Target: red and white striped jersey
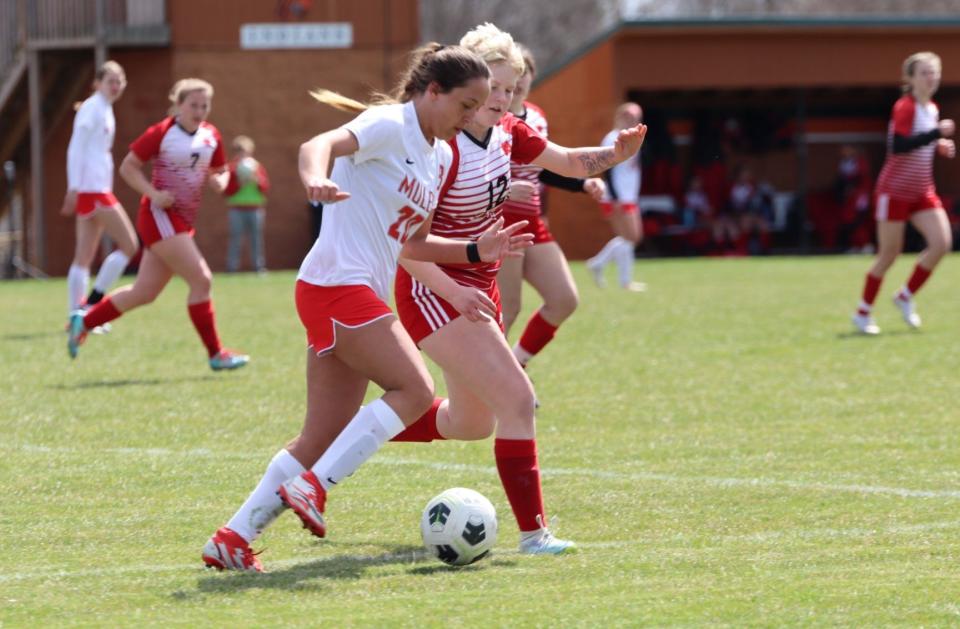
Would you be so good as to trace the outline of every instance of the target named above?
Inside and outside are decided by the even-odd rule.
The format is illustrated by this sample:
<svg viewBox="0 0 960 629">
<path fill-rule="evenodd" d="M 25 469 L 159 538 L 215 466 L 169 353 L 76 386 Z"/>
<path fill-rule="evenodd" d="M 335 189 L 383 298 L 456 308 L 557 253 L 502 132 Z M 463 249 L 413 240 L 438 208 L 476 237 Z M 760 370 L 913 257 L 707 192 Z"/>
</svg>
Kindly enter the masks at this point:
<svg viewBox="0 0 960 629">
<path fill-rule="evenodd" d="M 454 156 L 450 173 L 441 191 L 440 199 L 432 221 L 431 233 L 445 237 L 473 241 L 500 218 L 510 182 L 510 162 L 528 163 L 537 158 L 547 146 L 546 139 L 512 114 L 507 114 L 497 125 L 491 128 L 485 139 L 479 140 L 462 131 L 450 142 Z M 488 290 L 494 282 L 500 265 L 499 261 L 470 264 L 448 264 L 440 265 L 448 274 L 461 284 Z"/>
<path fill-rule="evenodd" d="M 169 117 L 150 127 L 130 145 L 130 150 L 144 163 L 154 158 L 151 183 L 157 190 L 170 191 L 176 200 L 166 211 L 177 215 L 189 225 L 193 226 L 199 208 L 204 185 L 211 170 L 223 167 L 226 163 L 221 134 L 211 123 L 204 122 L 191 134 L 178 124 L 174 117 Z M 165 208 L 154 207 L 150 199 L 144 195 L 141 200 L 141 209 L 161 211 Z"/>
<path fill-rule="evenodd" d="M 115 132 L 115 119 L 112 105 L 98 90 L 83 102 L 75 116 L 72 133 L 67 152 L 68 189 L 84 193 L 106 193 L 113 191 L 114 165 L 112 150 Z"/>
<path fill-rule="evenodd" d="M 931 131 L 938 126 L 939 116 L 939 107 L 931 101 L 924 105 L 917 103 L 912 95 L 907 94 L 901 97 L 894 105 L 891 120 L 888 127 L 887 146 L 887 156 L 877 180 L 877 194 L 889 194 L 893 198 L 912 200 L 923 195 L 933 187 L 933 160 L 937 142 L 933 142 L 905 153 L 893 154 L 893 135 L 898 135 L 907 137 Z"/>
<path fill-rule="evenodd" d="M 541 196 L 542 187 L 539 180 L 539 175 L 543 169 L 533 164 L 523 164 L 511 160 L 511 178 L 526 181 L 536 186 L 536 192 L 530 200 L 524 202 L 513 200 L 506 200 L 503 209 L 504 213 L 526 216 L 540 216 L 542 203 Z M 546 139 L 548 136 L 548 126 L 543 110 L 535 104 L 524 101 L 524 114 L 517 116 Z"/>
</svg>

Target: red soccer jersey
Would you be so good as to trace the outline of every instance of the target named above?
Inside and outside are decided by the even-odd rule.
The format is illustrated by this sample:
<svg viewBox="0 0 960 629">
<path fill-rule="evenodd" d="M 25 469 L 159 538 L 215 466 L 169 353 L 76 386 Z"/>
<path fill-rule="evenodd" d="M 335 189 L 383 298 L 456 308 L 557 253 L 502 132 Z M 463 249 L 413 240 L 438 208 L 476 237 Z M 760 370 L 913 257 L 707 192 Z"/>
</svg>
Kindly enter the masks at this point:
<svg viewBox="0 0 960 629">
<path fill-rule="evenodd" d="M 904 95 L 894 104 L 892 118 L 888 127 L 887 148 L 887 157 L 877 180 L 877 193 L 900 199 L 911 200 L 922 196 L 934 187 L 932 171 L 936 142 L 932 142 L 926 145 L 904 153 L 894 154 L 892 148 L 894 135 L 908 136 L 929 132 L 938 126 L 939 112 L 937 105 L 931 101 L 924 105 L 919 104 L 911 95 Z"/>
<path fill-rule="evenodd" d="M 539 178 L 542 168 L 533 164 L 525 164 L 511 161 L 511 175 L 513 179 L 526 181 L 536 186 L 536 192 L 532 198 L 525 202 L 510 200 L 506 201 L 503 209 L 504 213 L 526 216 L 540 216 L 542 202 L 540 193 L 541 189 Z M 543 110 L 533 103 L 524 101 L 525 112 L 521 119 L 529 126 L 545 138 L 548 136 L 547 123 Z"/>
<path fill-rule="evenodd" d="M 522 121 L 509 113 L 489 131 L 485 139 L 479 140 L 462 131 L 450 142 L 454 155 L 451 170 L 441 192 L 439 202 L 432 221 L 431 233 L 455 239 L 474 240 L 500 218 L 509 185 L 511 161 L 526 164 L 537 158 L 547 146 L 547 140 Z M 494 284 L 500 261 L 491 263 L 484 262 L 472 264 L 446 264 L 440 266 L 459 283 L 487 290 Z"/>
<path fill-rule="evenodd" d="M 131 151 L 144 163 L 154 158 L 151 183 L 155 188 L 171 192 L 175 198 L 174 204 L 165 210 L 177 215 L 189 225 L 193 226 L 200 204 L 203 186 L 211 169 L 219 168 L 226 164 L 222 141 L 219 131 L 211 124 L 205 122 L 192 134 L 183 129 L 173 117 L 169 117 L 147 129 L 141 136 L 130 145 Z M 162 208 L 151 208 L 151 200 L 145 196 L 141 199 L 141 208 L 146 210 Z"/>
</svg>

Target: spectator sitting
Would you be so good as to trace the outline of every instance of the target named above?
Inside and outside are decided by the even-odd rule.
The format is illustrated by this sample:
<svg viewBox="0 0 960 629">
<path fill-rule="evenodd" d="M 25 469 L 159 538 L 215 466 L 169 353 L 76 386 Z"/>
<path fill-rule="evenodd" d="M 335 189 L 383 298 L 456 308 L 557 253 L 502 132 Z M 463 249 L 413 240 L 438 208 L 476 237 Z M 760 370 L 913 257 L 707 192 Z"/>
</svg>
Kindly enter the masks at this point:
<svg viewBox="0 0 960 629">
<path fill-rule="evenodd" d="M 704 190 L 702 179 L 696 175 L 691 178 L 686 194 L 685 192 L 683 207 L 681 209 L 681 221 L 683 226 L 689 229 L 693 229 L 704 226 L 709 223 L 710 218 L 713 212 L 709 199 Z"/>
</svg>

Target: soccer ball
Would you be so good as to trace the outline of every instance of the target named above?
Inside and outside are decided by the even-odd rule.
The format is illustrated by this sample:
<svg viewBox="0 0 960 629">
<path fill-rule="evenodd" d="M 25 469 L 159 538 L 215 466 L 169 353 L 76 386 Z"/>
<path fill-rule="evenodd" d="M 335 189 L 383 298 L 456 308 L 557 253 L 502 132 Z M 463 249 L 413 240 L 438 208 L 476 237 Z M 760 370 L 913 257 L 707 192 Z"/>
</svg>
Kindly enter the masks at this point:
<svg viewBox="0 0 960 629">
<path fill-rule="evenodd" d="M 436 557 L 447 564 L 459 566 L 473 563 L 488 555 L 496 541 L 498 527 L 495 509 L 488 499 L 474 490 L 462 488 L 451 488 L 432 498 L 424 508 L 421 519 L 421 533 L 424 544 Z"/>
<path fill-rule="evenodd" d="M 252 157 L 245 157 L 238 162 L 236 168 L 236 172 L 238 179 L 242 182 L 247 182 L 251 180 L 255 177 L 258 165 L 258 162 Z"/>
</svg>

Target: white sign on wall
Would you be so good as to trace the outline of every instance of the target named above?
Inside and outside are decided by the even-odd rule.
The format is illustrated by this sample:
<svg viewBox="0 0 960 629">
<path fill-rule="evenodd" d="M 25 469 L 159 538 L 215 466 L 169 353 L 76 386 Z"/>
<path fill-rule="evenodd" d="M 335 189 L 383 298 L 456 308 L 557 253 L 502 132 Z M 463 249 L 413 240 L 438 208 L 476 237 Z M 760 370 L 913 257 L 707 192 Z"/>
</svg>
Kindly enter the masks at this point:
<svg viewBox="0 0 960 629">
<path fill-rule="evenodd" d="M 240 48 L 245 49 L 285 49 L 295 48 L 299 49 L 320 48 L 350 48 L 353 43 L 352 23 L 330 23 L 265 23 L 243 24 L 240 28 Z"/>
</svg>

